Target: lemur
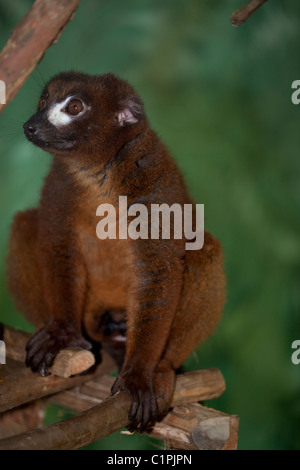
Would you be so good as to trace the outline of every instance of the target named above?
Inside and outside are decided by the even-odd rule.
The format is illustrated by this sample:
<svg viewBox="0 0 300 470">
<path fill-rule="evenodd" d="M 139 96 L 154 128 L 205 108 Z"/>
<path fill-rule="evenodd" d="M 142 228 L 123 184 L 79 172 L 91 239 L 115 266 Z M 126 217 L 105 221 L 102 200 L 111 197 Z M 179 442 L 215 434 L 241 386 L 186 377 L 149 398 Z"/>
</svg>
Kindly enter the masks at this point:
<svg viewBox="0 0 300 470">
<path fill-rule="evenodd" d="M 119 367 L 119 374 L 112 388 L 112 395 L 121 389 L 131 396 L 130 423 L 129 429 L 142 432 L 166 414 L 170 406 L 175 382 L 175 372 L 194 349 L 201 342 L 213 331 L 221 315 L 225 298 L 225 281 L 222 250 L 219 240 L 205 231 L 203 248 L 199 250 L 185 250 L 185 239 L 99 239 L 96 234 L 96 208 L 103 203 L 109 203 L 117 207 L 119 195 L 127 195 L 129 205 L 141 201 L 149 208 L 151 204 L 194 204 L 181 173 L 166 147 L 149 125 L 142 101 L 129 83 L 112 74 L 92 75 L 71 71 L 57 74 L 44 88 L 35 113 L 24 125 L 24 132 L 29 141 L 53 155 L 52 166 L 43 186 L 39 206 L 16 214 L 11 228 L 7 265 L 8 285 L 17 307 L 38 330 L 28 342 L 26 364 L 41 375 L 46 376 L 55 357 L 62 348 L 74 346 L 90 349 L 92 344 L 102 345 L 115 359 Z"/>
</svg>

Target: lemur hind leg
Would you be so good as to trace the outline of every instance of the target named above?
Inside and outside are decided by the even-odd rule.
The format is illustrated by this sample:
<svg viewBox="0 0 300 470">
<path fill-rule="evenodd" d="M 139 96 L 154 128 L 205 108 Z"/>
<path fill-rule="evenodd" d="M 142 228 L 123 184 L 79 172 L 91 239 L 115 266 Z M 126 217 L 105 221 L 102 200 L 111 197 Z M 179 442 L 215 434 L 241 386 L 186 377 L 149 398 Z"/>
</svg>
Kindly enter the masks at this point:
<svg viewBox="0 0 300 470">
<path fill-rule="evenodd" d="M 81 336 L 77 338 L 72 336 L 68 337 L 65 331 L 61 329 L 59 324 L 53 327 L 49 314 L 46 302 L 44 300 L 42 280 L 42 274 L 38 262 L 37 240 L 38 220 L 38 210 L 34 209 L 18 213 L 15 217 L 12 226 L 9 243 L 9 254 L 7 260 L 7 268 L 8 286 L 18 309 L 28 320 L 32 324 L 39 329 L 28 342 L 26 348 L 27 352 L 26 359 L 26 365 L 31 367 L 32 370 L 40 373 L 40 375 L 48 375 L 49 371 L 49 367 L 53 362 L 54 358 L 59 350 L 67 346 L 79 346 L 85 348 L 90 349 L 91 345 Z"/>
<path fill-rule="evenodd" d="M 225 279 L 223 269 L 223 257 L 220 243 L 210 233 L 205 233 L 205 242 L 203 248 L 198 251 L 186 251 L 186 269 L 184 275 L 184 281 L 179 306 L 163 356 L 157 367 L 154 377 L 154 383 L 160 417 L 166 414 L 170 406 L 175 382 L 175 372 L 189 355 L 214 329 L 221 316 L 225 300 Z"/>
<path fill-rule="evenodd" d="M 41 282 L 41 273 L 37 261 L 37 233 L 38 213 L 38 209 L 33 209 L 17 213 L 14 218 L 10 234 L 7 264 L 7 269 L 8 287 L 11 294 L 15 301 L 17 309 L 27 318 L 29 322 L 38 328 L 42 326 L 48 321 L 49 317 L 46 305 L 44 301 Z"/>
</svg>

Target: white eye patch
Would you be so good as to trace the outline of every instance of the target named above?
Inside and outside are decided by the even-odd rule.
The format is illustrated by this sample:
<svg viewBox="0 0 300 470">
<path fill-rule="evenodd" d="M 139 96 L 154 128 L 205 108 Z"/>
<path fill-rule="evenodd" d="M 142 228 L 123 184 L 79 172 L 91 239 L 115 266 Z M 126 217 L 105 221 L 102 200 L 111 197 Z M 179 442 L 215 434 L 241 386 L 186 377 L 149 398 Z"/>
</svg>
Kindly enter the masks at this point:
<svg viewBox="0 0 300 470">
<path fill-rule="evenodd" d="M 47 114 L 48 119 L 50 123 L 57 127 L 68 125 L 72 120 L 72 117 L 63 111 L 63 110 L 66 106 L 68 103 L 73 97 L 67 97 L 63 102 L 53 105 L 49 110 Z"/>
</svg>

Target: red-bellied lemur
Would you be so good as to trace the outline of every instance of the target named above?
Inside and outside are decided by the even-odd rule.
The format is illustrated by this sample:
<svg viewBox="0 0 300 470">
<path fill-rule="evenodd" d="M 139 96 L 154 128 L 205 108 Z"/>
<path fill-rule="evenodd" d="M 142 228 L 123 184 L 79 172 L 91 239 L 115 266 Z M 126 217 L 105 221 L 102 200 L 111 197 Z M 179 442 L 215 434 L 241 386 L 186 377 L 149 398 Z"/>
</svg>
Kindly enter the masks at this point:
<svg viewBox="0 0 300 470">
<path fill-rule="evenodd" d="M 38 208 L 18 213 L 14 219 L 10 236 L 7 270 L 9 287 L 17 307 L 38 330 L 27 344 L 26 364 L 42 375 L 46 375 L 58 351 L 69 346 L 88 348 L 92 345 L 102 345 L 115 359 L 119 367 L 119 374 L 112 388 L 113 395 L 121 388 L 131 396 L 130 429 L 142 431 L 166 414 L 170 406 L 175 380 L 175 372 L 195 347 L 211 333 L 221 315 L 225 297 L 222 249 L 218 240 L 205 231 L 203 248 L 199 250 L 185 250 L 185 237 L 165 239 L 121 238 L 100 240 L 96 233 L 96 209 L 101 204 L 108 203 L 117 208 L 119 195 L 127 196 L 128 204 L 142 203 L 148 208 L 153 204 L 193 204 L 182 175 L 167 149 L 148 123 L 141 100 L 129 83 L 111 74 L 93 76 L 77 72 L 65 72 L 57 75 L 45 86 L 36 112 L 24 125 L 25 134 L 29 141 L 53 155 L 52 167 L 45 181 Z"/>
</svg>

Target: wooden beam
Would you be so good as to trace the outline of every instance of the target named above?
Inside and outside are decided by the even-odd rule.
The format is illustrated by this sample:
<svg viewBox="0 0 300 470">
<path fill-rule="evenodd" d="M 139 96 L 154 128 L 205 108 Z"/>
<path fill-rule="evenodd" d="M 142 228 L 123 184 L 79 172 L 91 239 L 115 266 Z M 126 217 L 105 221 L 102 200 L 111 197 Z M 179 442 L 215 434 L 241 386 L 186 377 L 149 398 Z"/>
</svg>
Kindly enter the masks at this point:
<svg viewBox="0 0 300 470">
<path fill-rule="evenodd" d="M 177 387 L 176 398 L 177 406 L 195 401 L 207 400 L 221 396 L 226 387 L 224 377 L 218 369 L 204 369 L 181 374 L 177 377 L 179 381 Z M 98 376 L 74 389 L 66 391 L 56 394 L 51 397 L 51 401 L 76 411 L 83 411 L 106 399 L 110 394 L 110 390 L 114 382 L 115 378 L 107 375 Z"/>
<path fill-rule="evenodd" d="M 242 25 L 246 21 L 250 18 L 250 16 L 258 10 L 267 0 L 250 0 L 250 2 L 249 2 L 238 10 L 234 11 L 230 18 L 231 22 L 234 27 L 238 27 Z"/>
<path fill-rule="evenodd" d="M 156 424 L 151 432 L 145 434 L 164 442 L 164 448 L 180 449 L 191 450 L 195 449 L 200 450 L 204 449 L 233 450 L 237 449 L 238 429 L 238 425 L 239 421 L 237 416 L 225 414 L 215 410 L 209 409 L 195 403 L 188 404 L 175 407 L 162 421 Z M 57 394 L 51 397 L 50 401 L 68 408 L 74 411 L 81 412 L 88 409 L 106 399 L 115 380 L 112 376 L 100 376 L 77 387 Z M 180 376 L 183 381 L 189 380 L 188 376 Z M 132 434 L 127 431 L 121 431 L 122 434 Z M 223 387 L 219 389 L 222 394 Z M 178 404 L 180 403 L 180 399 L 178 395 Z"/>
<path fill-rule="evenodd" d="M 103 352 L 101 364 L 94 368 L 90 369 L 86 374 L 73 376 L 68 378 L 58 377 L 52 374 L 46 377 L 42 377 L 28 369 L 22 364 L 8 358 L 6 365 L 0 365 L 0 413 L 30 402 L 76 386 L 91 379 L 93 377 L 98 374 L 110 373 L 116 369 L 116 365 L 109 355 Z"/>
<path fill-rule="evenodd" d="M 149 436 L 163 441 L 166 448 L 190 450 L 236 450 L 237 446 L 239 418 L 235 415 L 230 415 L 211 409 L 205 407 L 197 403 L 192 403 L 176 407 L 160 422 L 156 424 Z"/>
<path fill-rule="evenodd" d="M 129 424 L 128 414 L 131 403 L 130 397 L 124 392 L 118 392 L 117 394 L 104 400 L 103 402 L 78 414 L 78 415 L 42 428 L 5 439 L 0 441 L 0 450 L 7 449 L 28 449 L 32 450 L 61 449 L 71 450 L 80 448 L 100 439 L 105 437 Z M 186 396 L 188 401 L 192 402 L 216 397 L 223 393 L 225 386 L 224 378 L 218 369 L 208 369 L 204 371 L 196 371 L 177 376 L 172 406 L 177 406 L 183 403 Z M 215 389 L 212 391 L 213 383 Z"/>
<path fill-rule="evenodd" d="M 0 113 L 4 110 L 8 103 L 14 98 L 25 82 L 42 58 L 46 50 L 57 41 L 69 21 L 72 20 L 80 0 L 36 0 L 29 12 L 23 17 L 13 30 L 10 38 L 0 55 L 0 79 L 6 84 L 6 104 L 0 105 Z"/>
<path fill-rule="evenodd" d="M 37 401 L 15 408 L 12 410 L 0 414 L 0 439 L 1 439 L 15 435 L 38 428 L 44 424 L 44 413 L 46 405 L 46 400 L 37 400 Z"/>
</svg>

